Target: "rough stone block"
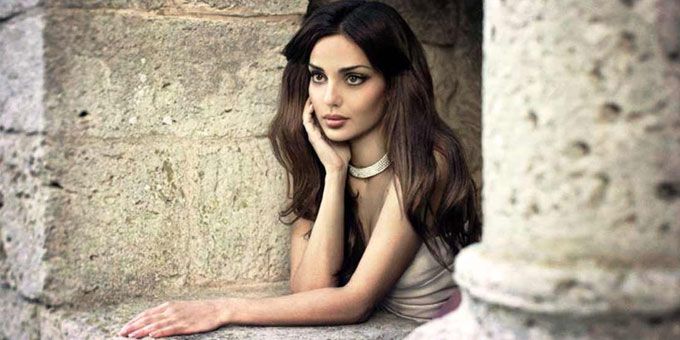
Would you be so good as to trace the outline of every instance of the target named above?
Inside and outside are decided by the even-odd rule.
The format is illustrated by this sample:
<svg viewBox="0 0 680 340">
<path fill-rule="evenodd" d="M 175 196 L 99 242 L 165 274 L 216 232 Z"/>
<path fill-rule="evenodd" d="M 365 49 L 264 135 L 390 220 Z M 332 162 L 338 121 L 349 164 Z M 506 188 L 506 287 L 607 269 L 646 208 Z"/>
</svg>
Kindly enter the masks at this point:
<svg viewBox="0 0 680 340">
<path fill-rule="evenodd" d="M 0 132 L 5 130 L 16 131 L 39 131 L 44 128 L 43 81 L 44 76 L 43 45 L 42 32 L 44 28 L 42 10 L 36 10 L 12 18 L 0 24 L 0 79 Z M 28 6 L 29 2 L 20 2 L 10 1 L 9 5 L 4 3 L 0 5 L 16 11 Z M 4 7 L 0 7 L 0 17 L 3 17 L 2 12 Z"/>
<path fill-rule="evenodd" d="M 288 229 L 277 221 L 277 210 L 282 201 L 283 191 L 275 184 L 283 181 L 266 139 L 248 139 L 232 142 L 181 140 L 170 138 L 150 138 L 120 142 L 108 142 L 84 138 L 55 141 L 42 138 L 2 138 L 2 190 L 5 201 L 0 228 L 11 280 L 24 295 L 56 304 L 112 303 L 128 296 L 155 294 L 167 290 L 182 290 L 197 285 L 214 285 L 237 282 L 281 281 L 287 278 Z"/>
<path fill-rule="evenodd" d="M 181 5 L 182 8 L 188 8 L 196 6 L 207 6 L 211 9 L 226 10 L 230 13 L 236 13 L 246 15 L 265 15 L 288 14 L 305 14 L 308 1 L 298 0 L 274 0 L 272 1 L 260 0 L 189 0 L 186 3 Z"/>
<path fill-rule="evenodd" d="M 36 6 L 40 0 L 3 0 L 0 4 L 0 19 L 5 19 L 22 12 L 26 10 Z"/>
<path fill-rule="evenodd" d="M 549 262 L 595 257 L 609 266 L 630 265 L 647 267 L 660 264 L 670 269 L 679 264 L 680 201 L 677 194 L 680 181 L 680 143 L 678 139 L 680 102 L 676 63 L 665 54 L 655 31 L 654 18 L 647 18 L 645 13 L 656 15 L 649 3 L 632 8 L 619 1 L 590 7 L 574 0 L 546 6 L 535 6 L 522 2 L 506 5 L 499 1 L 490 1 L 485 8 L 485 34 L 484 101 L 484 144 L 485 212 L 485 238 L 491 248 L 506 248 L 514 255 Z"/>
<path fill-rule="evenodd" d="M 49 177 L 44 170 L 42 159 L 45 149 L 45 136 L 1 133 L 0 138 L 0 194 L 4 203 L 0 206 L 0 234 L 3 253 L 3 276 L 7 286 L 16 287 L 25 297 L 38 298 L 42 289 L 47 270 L 43 261 L 45 237 L 45 209 L 49 196 Z"/>
<path fill-rule="evenodd" d="M 182 1 L 164 0 L 47 0 L 47 6 L 58 7 L 92 9 L 138 9 L 152 11 L 158 11 L 162 13 L 205 14 L 212 14 L 232 16 L 288 15 L 295 14 L 304 14 L 306 9 L 307 1 L 299 0 L 288 1 L 284 0 L 267 1 L 263 0 L 186 0 Z"/>
<path fill-rule="evenodd" d="M 184 339 L 401 339 L 418 326 L 417 322 L 405 319 L 381 311 L 374 314 L 367 322 L 353 325 L 327 326 L 278 326 L 274 327 L 254 326 L 240 326 L 228 325 L 211 332 L 180 337 Z M 156 299 L 135 299 L 118 305 L 101 307 L 84 311 L 56 311 L 42 317 L 42 336 L 51 339 L 92 338 L 115 338 L 118 330 L 135 315 L 143 310 L 157 305 L 168 300 Z M 176 299 L 193 299 L 228 297 L 267 297 L 285 294 L 287 290 L 287 283 L 256 286 L 230 287 L 224 288 L 220 291 L 210 290 L 197 291 L 174 297 Z"/>
<path fill-rule="evenodd" d="M 229 143 L 208 141 L 202 142 L 197 149 L 195 168 L 200 179 L 194 189 L 194 198 L 192 209 L 196 214 L 190 245 L 192 259 L 189 282 L 193 284 L 211 284 L 237 282 L 254 282 L 287 280 L 288 273 L 289 228 L 278 221 L 278 211 L 284 200 L 284 170 L 276 163 L 267 138 L 236 140 Z"/>
<path fill-rule="evenodd" d="M 297 26 L 297 20 L 276 18 L 200 20 L 194 18 L 150 16 L 74 10 L 52 9 L 46 23 L 50 29 L 45 32 L 47 81 L 48 128 L 54 134 L 125 138 L 151 134 L 182 136 L 240 137 L 264 134 L 275 109 L 281 72 L 286 60 L 278 53 Z"/>
<path fill-rule="evenodd" d="M 101 8 L 119 9 L 130 8 L 148 10 L 155 10 L 173 2 L 170 0 L 44 0 L 47 6 L 57 7 L 78 8 L 88 9 Z"/>
<path fill-rule="evenodd" d="M 39 315 L 40 307 L 25 300 L 13 290 L 4 287 L 0 287 L 0 338 L 5 339 L 40 339 L 40 328 L 37 322 Z"/>
</svg>

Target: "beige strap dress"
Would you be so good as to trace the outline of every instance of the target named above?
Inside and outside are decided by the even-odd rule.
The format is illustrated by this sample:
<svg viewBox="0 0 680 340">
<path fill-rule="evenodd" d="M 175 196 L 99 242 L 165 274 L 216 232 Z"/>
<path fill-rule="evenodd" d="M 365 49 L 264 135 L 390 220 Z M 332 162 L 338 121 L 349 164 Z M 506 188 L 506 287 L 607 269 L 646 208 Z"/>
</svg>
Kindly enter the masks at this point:
<svg viewBox="0 0 680 340">
<path fill-rule="evenodd" d="M 413 261 L 396 284 L 377 307 L 401 317 L 421 322 L 430 321 L 451 296 L 457 287 L 453 279 L 452 273 L 441 266 L 423 243 Z M 448 255 L 442 240 L 437 238 L 437 244 L 440 248 L 443 255 Z M 447 263 L 453 264 L 453 258 L 449 256 Z"/>
</svg>

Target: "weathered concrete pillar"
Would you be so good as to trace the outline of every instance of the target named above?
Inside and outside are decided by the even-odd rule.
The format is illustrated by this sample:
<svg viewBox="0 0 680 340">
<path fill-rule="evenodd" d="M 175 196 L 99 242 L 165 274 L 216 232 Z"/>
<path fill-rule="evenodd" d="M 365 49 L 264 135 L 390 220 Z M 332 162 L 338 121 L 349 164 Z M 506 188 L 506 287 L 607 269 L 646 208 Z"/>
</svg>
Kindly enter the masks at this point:
<svg viewBox="0 0 680 340">
<path fill-rule="evenodd" d="M 483 85 L 484 241 L 463 251 L 457 259 L 454 277 L 464 290 L 464 304 L 455 312 L 417 329 L 409 338 L 578 339 L 667 339 L 680 337 L 680 10 L 676 0 L 604 1 L 511 1 L 491 0 L 485 2 Z"/>
</svg>

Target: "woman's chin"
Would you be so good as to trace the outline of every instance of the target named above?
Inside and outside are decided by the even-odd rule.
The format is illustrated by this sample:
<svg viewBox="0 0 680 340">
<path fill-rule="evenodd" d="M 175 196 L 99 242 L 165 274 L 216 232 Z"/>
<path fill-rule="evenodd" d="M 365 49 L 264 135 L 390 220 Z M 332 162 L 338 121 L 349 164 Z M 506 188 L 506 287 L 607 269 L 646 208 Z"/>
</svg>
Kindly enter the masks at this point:
<svg viewBox="0 0 680 340">
<path fill-rule="evenodd" d="M 350 136 L 348 134 L 341 131 L 328 129 L 324 131 L 324 133 L 329 140 L 335 142 L 344 142 L 348 141 Z"/>
</svg>

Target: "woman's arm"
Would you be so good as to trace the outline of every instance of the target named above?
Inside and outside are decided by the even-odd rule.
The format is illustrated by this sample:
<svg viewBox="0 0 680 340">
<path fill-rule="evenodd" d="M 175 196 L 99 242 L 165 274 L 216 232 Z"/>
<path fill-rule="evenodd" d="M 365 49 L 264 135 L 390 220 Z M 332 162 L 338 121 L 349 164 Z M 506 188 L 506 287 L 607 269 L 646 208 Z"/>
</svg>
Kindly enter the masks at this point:
<svg viewBox="0 0 680 340">
<path fill-rule="evenodd" d="M 343 248 L 344 234 L 344 197 L 346 177 L 346 170 L 331 173 L 327 173 L 322 198 L 317 217 L 308 240 L 304 239 L 303 235 L 312 226 L 296 225 L 291 238 L 291 251 L 290 264 L 291 268 L 290 283 L 291 290 L 295 293 L 320 288 L 337 286 L 337 278 L 333 276 L 341 268 L 344 252 Z M 298 219 L 301 224 L 306 224 L 306 220 Z"/>
<path fill-rule="evenodd" d="M 223 325 L 326 325 L 360 323 L 370 316 L 371 311 L 365 303 L 367 300 L 358 292 L 354 292 L 345 287 L 320 289 L 284 296 L 265 298 L 231 298 L 191 301 L 173 301 L 145 311 L 134 318 L 123 327 L 118 335 L 136 338 L 145 336 L 158 337 L 206 332 L 216 329 Z"/>
<path fill-rule="evenodd" d="M 238 298 L 228 299 L 224 305 L 225 309 L 224 318 L 225 324 L 250 325 L 325 325 L 351 324 L 361 322 L 367 318 L 372 310 L 365 300 L 361 295 L 347 287 L 329 287 L 302 292 L 284 296 L 252 299 L 248 298 Z"/>
<path fill-rule="evenodd" d="M 314 108 L 309 97 L 303 110 L 302 121 L 310 143 L 324 167 L 326 173 L 324 189 L 320 205 L 309 240 L 304 240 L 297 232 L 293 234 L 291 249 L 291 291 L 298 292 L 319 288 L 337 286 L 338 279 L 333 275 L 340 270 L 343 258 L 344 226 L 344 196 L 348 165 L 351 155 L 348 142 L 332 142 L 326 138 L 315 117 Z M 305 232 L 309 230 L 308 221 L 301 221 L 302 227 L 297 226 L 293 229 L 306 228 Z"/>
<path fill-rule="evenodd" d="M 124 335 L 131 333 L 133 337 L 143 336 L 150 333 L 154 336 L 197 333 L 212 330 L 229 323 L 245 325 L 295 325 L 356 323 L 365 320 L 372 312 L 374 307 L 393 287 L 412 261 L 422 242 L 412 228 L 401 206 L 397 185 L 390 187 L 384 206 L 380 213 L 376 226 L 357 268 L 347 285 L 340 287 L 323 288 L 280 297 L 253 299 L 230 298 L 211 300 L 167 303 L 143 312 L 128 323 L 119 334 Z"/>
</svg>

